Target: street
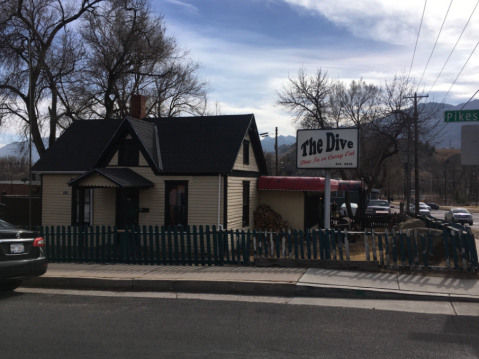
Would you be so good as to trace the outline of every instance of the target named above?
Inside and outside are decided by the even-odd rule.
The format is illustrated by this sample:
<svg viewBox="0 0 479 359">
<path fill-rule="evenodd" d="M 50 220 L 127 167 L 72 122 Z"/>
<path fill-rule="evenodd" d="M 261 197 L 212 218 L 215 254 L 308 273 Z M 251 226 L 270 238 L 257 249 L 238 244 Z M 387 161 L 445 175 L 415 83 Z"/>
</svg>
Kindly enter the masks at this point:
<svg viewBox="0 0 479 359">
<path fill-rule="evenodd" d="M 437 218 L 439 219 L 443 219 L 444 221 L 444 215 L 446 211 L 447 210 L 438 209 L 440 210 L 432 210 L 431 213 L 432 216 Z M 473 224 L 472 228 L 478 230 L 479 230 L 479 213 L 472 213 L 471 211 L 471 213 L 473 217 Z M 469 226 L 467 223 L 466 226 Z"/>
<path fill-rule="evenodd" d="M 436 218 L 444 220 L 444 215 L 447 210 L 440 209 L 438 210 L 431 210 L 431 216 L 435 217 Z M 471 211 L 471 213 L 473 217 L 473 224 L 472 228 L 478 230 L 479 230 L 479 213 L 472 213 Z M 393 213 L 399 213 L 399 206 L 396 205 L 391 209 Z M 467 223 L 466 226 L 470 226 Z"/>
<path fill-rule="evenodd" d="M 146 293 L 128 297 L 119 292 L 105 296 L 82 294 L 72 295 L 26 292 L 0 294 L 0 336 L 2 340 L 2 358 L 144 358 L 352 358 L 477 358 L 479 354 L 479 323 L 477 317 L 439 314 L 424 314 L 415 312 L 334 307 L 318 305 L 292 305 L 274 301 L 254 302 L 168 298 L 152 298 Z M 316 299 L 319 303 L 324 299 Z"/>
</svg>

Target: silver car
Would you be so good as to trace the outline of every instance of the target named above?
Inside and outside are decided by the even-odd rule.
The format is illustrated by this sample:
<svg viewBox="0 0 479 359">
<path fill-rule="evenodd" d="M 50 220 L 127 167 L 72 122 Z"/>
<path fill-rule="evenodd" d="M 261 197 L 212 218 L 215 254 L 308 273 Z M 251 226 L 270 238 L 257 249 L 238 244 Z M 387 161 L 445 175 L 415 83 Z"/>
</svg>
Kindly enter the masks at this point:
<svg viewBox="0 0 479 359">
<path fill-rule="evenodd" d="M 367 206 L 366 210 L 366 214 L 386 214 L 391 213 L 390 205 L 388 201 L 386 200 L 370 200 Z"/>
<path fill-rule="evenodd" d="M 454 208 L 444 213 L 446 214 L 445 215 L 445 220 L 457 223 L 469 223 L 472 227 L 473 223 L 473 217 L 471 213 L 466 209 L 462 208 Z"/>
</svg>

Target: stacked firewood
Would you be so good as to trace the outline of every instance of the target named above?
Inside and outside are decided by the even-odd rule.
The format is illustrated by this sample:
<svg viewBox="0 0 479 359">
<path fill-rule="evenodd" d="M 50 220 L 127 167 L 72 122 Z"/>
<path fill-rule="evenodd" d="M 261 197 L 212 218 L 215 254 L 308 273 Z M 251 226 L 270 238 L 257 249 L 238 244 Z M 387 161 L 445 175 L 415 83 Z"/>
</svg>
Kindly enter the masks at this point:
<svg viewBox="0 0 479 359">
<path fill-rule="evenodd" d="M 254 213 L 254 228 L 257 230 L 272 230 L 275 232 L 287 231 L 289 228 L 289 223 L 283 220 L 280 214 L 277 213 L 270 208 L 270 206 L 262 204 L 264 205 L 259 205 Z"/>
</svg>

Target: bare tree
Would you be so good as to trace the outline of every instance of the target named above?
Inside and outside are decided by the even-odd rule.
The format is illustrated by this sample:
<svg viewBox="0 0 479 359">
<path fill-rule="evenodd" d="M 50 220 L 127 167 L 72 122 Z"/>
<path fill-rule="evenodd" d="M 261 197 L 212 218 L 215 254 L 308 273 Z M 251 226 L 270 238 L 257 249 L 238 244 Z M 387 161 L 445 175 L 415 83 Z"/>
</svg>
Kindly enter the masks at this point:
<svg viewBox="0 0 479 359">
<path fill-rule="evenodd" d="M 292 115 L 292 123 L 301 128 L 315 128 L 324 129 L 337 127 L 338 123 L 336 122 L 337 116 L 333 108 L 333 101 L 332 99 L 337 81 L 328 78 L 327 72 L 318 69 L 315 74 L 309 74 L 307 70 L 302 67 L 298 71 L 296 78 L 288 77 L 288 81 L 276 92 L 275 105 Z"/>
<path fill-rule="evenodd" d="M 45 89 L 51 89 L 42 74 L 47 65 L 47 60 L 53 50 L 55 42 L 63 30 L 86 13 L 92 12 L 102 0 L 85 0 L 74 2 L 64 2 L 60 0 L 5 0 L 0 2 L 0 65 L 2 70 L 0 77 L 0 95 L 4 101 L 1 108 L 2 118 L 11 122 L 23 124 L 30 127 L 32 138 L 40 156 L 44 155 L 45 147 L 42 141 L 40 117 L 40 103 L 45 97 Z M 32 64 L 31 69 L 31 93 L 30 93 L 28 45 L 28 41 L 31 41 Z M 33 109 L 29 108 L 30 98 L 34 104 Z"/>
<path fill-rule="evenodd" d="M 103 3 L 97 11 L 86 16 L 81 29 L 82 38 L 87 50 L 86 60 L 87 70 L 83 74 L 81 83 L 82 93 L 82 102 L 89 112 L 89 116 L 102 118 L 123 117 L 129 114 L 129 100 L 132 94 L 140 93 L 148 95 L 147 108 L 147 116 L 170 117 L 185 113 L 196 115 L 204 104 L 208 90 L 207 82 L 199 79 L 196 74 L 200 66 L 188 59 L 188 52 L 181 50 L 176 43 L 175 39 L 166 35 L 166 28 L 162 17 L 154 15 L 147 0 L 110 0 Z"/>
</svg>

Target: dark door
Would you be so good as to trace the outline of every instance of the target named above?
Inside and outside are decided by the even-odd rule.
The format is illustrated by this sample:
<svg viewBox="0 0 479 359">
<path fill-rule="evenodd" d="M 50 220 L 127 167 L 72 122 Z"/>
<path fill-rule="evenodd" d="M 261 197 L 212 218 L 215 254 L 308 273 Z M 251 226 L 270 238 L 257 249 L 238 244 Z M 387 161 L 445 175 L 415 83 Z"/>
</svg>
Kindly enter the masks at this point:
<svg viewBox="0 0 479 359">
<path fill-rule="evenodd" d="M 124 229 L 126 225 L 138 225 L 139 190 L 126 189 L 119 189 L 117 193 L 117 227 L 123 229 Z"/>
</svg>

